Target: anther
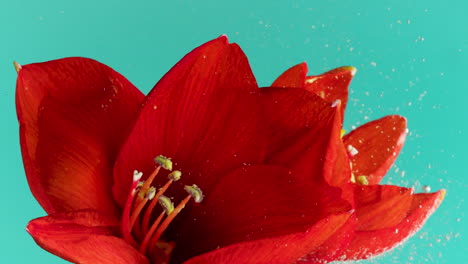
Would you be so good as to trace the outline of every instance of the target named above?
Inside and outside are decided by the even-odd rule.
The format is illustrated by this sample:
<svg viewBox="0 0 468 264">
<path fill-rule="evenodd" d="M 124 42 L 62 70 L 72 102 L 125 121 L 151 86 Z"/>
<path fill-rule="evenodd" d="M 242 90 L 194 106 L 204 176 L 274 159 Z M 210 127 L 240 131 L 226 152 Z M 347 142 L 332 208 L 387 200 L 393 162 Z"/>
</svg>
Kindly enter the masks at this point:
<svg viewBox="0 0 468 264">
<path fill-rule="evenodd" d="M 168 158 L 164 156 L 160 155 L 153 160 L 157 163 L 163 168 L 167 170 L 172 171 L 172 161 Z"/>
<path fill-rule="evenodd" d="M 368 185 L 369 183 L 366 177 L 367 176 L 360 175 L 362 176 L 358 176 L 357 178 L 357 182 L 362 185 Z"/>
<path fill-rule="evenodd" d="M 182 173 L 180 172 L 182 171 L 176 170 L 172 172 L 168 175 L 168 179 L 174 181 L 178 181 L 181 177 Z"/>
<path fill-rule="evenodd" d="M 160 204 L 165 210 L 168 216 L 169 215 L 174 211 L 174 205 L 170 199 L 170 198 L 167 197 L 163 195 L 162 195 L 158 197 L 158 199 Z"/>
<path fill-rule="evenodd" d="M 340 134 L 341 139 L 346 133 L 346 130 L 342 129 L 341 128 Z"/>
<path fill-rule="evenodd" d="M 196 203 L 200 203 L 203 199 L 204 198 L 203 194 L 201 190 L 198 186 L 194 184 L 195 185 L 189 186 L 185 186 L 184 189 L 187 192 L 191 195 Z"/>
<path fill-rule="evenodd" d="M 147 208 L 143 218 L 142 227 L 143 225 L 143 231 L 147 232 L 149 227 L 149 221 L 153 210 L 159 200 L 159 196 L 161 196 L 169 187 L 172 183 L 173 182 L 180 179 L 182 174 L 180 171 L 172 171 L 168 176 L 169 180 L 164 186 L 159 189 L 154 198 L 150 203 Z"/>
<path fill-rule="evenodd" d="M 154 198 L 156 194 L 156 189 L 154 187 L 150 187 L 146 193 L 146 198 L 149 200 L 155 199 Z"/>
</svg>

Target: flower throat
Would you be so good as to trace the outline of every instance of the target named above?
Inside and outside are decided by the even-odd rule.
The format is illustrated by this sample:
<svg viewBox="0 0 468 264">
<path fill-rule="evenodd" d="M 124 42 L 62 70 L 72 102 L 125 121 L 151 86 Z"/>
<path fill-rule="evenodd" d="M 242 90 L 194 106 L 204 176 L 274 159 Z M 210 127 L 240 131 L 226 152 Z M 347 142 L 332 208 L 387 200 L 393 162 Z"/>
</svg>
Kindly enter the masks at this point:
<svg viewBox="0 0 468 264">
<path fill-rule="evenodd" d="M 171 253 L 174 248 L 174 243 L 166 242 L 161 240 L 161 236 L 170 224 L 192 198 L 196 203 L 200 203 L 203 199 L 203 193 L 197 185 L 185 186 L 184 189 L 188 194 L 176 207 L 169 197 L 163 195 L 173 182 L 178 181 L 181 177 L 182 173 L 177 170 L 172 171 L 172 162 L 170 159 L 160 155 L 154 159 L 157 165 L 156 169 L 151 173 L 145 181 L 140 181 L 143 175 L 142 172 L 134 171 L 132 185 L 124 207 L 122 218 L 121 227 L 122 235 L 125 241 L 137 249 L 142 254 L 150 257 L 157 263 L 168 263 Z M 161 169 L 171 171 L 168 175 L 168 180 L 158 191 L 155 187 L 151 186 Z M 158 203 L 163 209 L 156 218 L 154 218 L 155 208 Z"/>
</svg>

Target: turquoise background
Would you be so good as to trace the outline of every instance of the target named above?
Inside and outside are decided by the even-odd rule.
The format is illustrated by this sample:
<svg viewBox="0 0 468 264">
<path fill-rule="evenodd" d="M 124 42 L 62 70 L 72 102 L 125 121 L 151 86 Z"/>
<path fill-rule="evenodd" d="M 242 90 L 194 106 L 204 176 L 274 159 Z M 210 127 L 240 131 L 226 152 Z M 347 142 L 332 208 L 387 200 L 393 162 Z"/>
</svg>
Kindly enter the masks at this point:
<svg viewBox="0 0 468 264">
<path fill-rule="evenodd" d="M 466 101 L 468 94 L 466 72 L 468 68 L 468 22 L 465 18 L 468 2 L 461 0 L 446 2 L 433 0 L 365 1 L 349 0 L 331 1 L 213 1 L 80 1 L 24 1 L 0 0 L 0 142 L 0 167 L 2 171 L 0 223 L 1 232 L 0 263 L 66 263 L 39 248 L 24 230 L 29 219 L 45 215 L 30 193 L 24 175 L 20 153 L 14 99 L 16 74 L 12 65 L 13 59 L 23 64 L 72 56 L 84 56 L 96 59 L 116 69 L 146 93 L 166 71 L 191 49 L 222 34 L 227 34 L 232 42 L 239 43 L 247 55 L 260 85 L 268 85 L 287 67 L 306 60 L 313 75 L 338 66 L 351 65 L 358 67 L 358 73 L 351 86 L 350 103 L 347 110 L 346 129 L 394 112 L 406 116 L 409 120 L 410 135 L 400 157 L 383 182 L 416 188 L 419 193 L 424 185 L 430 185 L 433 191 L 444 187 L 448 192 L 445 201 L 420 232 L 394 251 L 370 261 L 372 263 L 461 263 L 466 260 L 467 244 L 466 204 L 467 174 L 466 135 L 468 131 Z"/>
</svg>

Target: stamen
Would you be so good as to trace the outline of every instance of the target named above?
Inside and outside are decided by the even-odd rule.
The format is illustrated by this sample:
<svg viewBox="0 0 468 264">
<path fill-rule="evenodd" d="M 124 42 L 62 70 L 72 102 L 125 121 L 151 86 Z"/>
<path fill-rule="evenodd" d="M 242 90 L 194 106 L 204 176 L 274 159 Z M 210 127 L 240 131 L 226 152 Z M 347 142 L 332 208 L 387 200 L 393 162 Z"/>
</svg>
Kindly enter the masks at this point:
<svg viewBox="0 0 468 264">
<path fill-rule="evenodd" d="M 142 199 L 135 208 L 130 218 L 129 227 L 130 230 L 132 230 L 137 218 L 140 214 L 142 210 L 146 204 L 148 200 L 152 200 L 154 197 L 156 193 L 156 191 L 154 187 L 150 187 L 144 194 L 144 195 Z M 140 195 L 141 194 L 144 192 L 140 191 Z"/>
<path fill-rule="evenodd" d="M 150 229 L 146 232 L 145 232 L 146 234 L 141 244 L 139 249 L 140 253 L 145 254 L 146 254 L 146 250 L 149 242 L 153 234 L 156 230 L 166 212 L 164 210 L 153 223 Z"/>
<path fill-rule="evenodd" d="M 366 177 L 367 176 L 362 175 L 357 177 L 357 182 L 362 185 L 368 185 L 369 183 Z"/>
<path fill-rule="evenodd" d="M 172 171 L 172 160 L 163 156 L 157 156 L 154 160 L 158 165 L 148 178 L 144 181 L 140 181 L 142 177 L 142 173 L 134 170 L 132 185 L 123 210 L 121 226 L 121 230 L 124 240 L 134 247 L 139 249 L 140 252 L 145 255 L 151 250 L 150 254 L 154 254 L 158 255 L 158 261 L 161 257 L 165 260 L 169 260 L 170 254 L 175 245 L 159 240 L 170 224 L 186 205 L 192 197 L 195 203 L 200 203 L 204 197 L 201 190 L 197 185 L 185 186 L 184 189 L 189 194 L 175 207 L 171 199 L 163 194 L 173 182 L 180 180 L 182 173 L 178 170 Z M 155 187 L 151 186 L 161 168 L 171 171 L 168 175 L 168 180 L 165 185 L 158 190 Z M 163 210 L 150 226 L 149 223 L 153 215 L 153 210 L 158 201 Z"/>
<path fill-rule="evenodd" d="M 135 240 L 133 238 L 131 234 L 130 223 L 130 215 L 132 206 L 136 191 L 135 191 L 143 174 L 142 173 L 135 170 L 133 174 L 133 179 L 130 191 L 130 195 L 127 198 L 122 216 L 122 221 L 121 230 L 124 240 L 134 246 L 138 245 L 137 244 Z"/>
<path fill-rule="evenodd" d="M 341 129 L 340 134 L 341 139 L 346 133 L 346 130 L 345 129 Z"/>
<path fill-rule="evenodd" d="M 157 163 L 162 167 L 167 170 L 172 171 L 172 161 L 168 158 L 164 156 L 160 155 L 153 160 Z"/>
<path fill-rule="evenodd" d="M 159 173 L 161 166 L 158 166 L 152 173 L 148 178 L 147 180 L 143 182 L 144 183 L 139 182 L 133 192 L 138 192 L 139 194 L 137 201 L 135 202 L 136 206 L 129 217 L 129 228 L 130 232 L 132 230 L 137 218 L 146 204 L 148 200 L 147 195 L 148 190 L 151 190 L 150 186 L 153 181 L 158 173 Z M 134 174 L 134 180 L 135 178 L 135 172 Z M 139 177 L 140 179 L 142 174 L 140 173 L 141 175 Z"/>
<path fill-rule="evenodd" d="M 149 222 L 151 215 L 152 212 L 157 203 L 159 196 L 161 196 L 168 188 L 172 183 L 173 182 L 180 179 L 182 174 L 180 171 L 174 171 L 168 175 L 169 181 L 161 188 L 160 188 L 158 192 L 148 206 L 146 210 L 144 215 L 142 224 L 144 233 L 148 232 Z"/>
<path fill-rule="evenodd" d="M 150 187 L 150 188 L 147 193 L 147 199 L 150 200 L 154 199 L 154 198 L 156 194 L 156 189 L 154 187 Z"/>
<path fill-rule="evenodd" d="M 168 177 L 169 179 L 173 181 L 178 181 L 181 177 L 182 173 L 180 172 L 182 171 L 176 170 L 172 172 L 168 175 Z"/>
<path fill-rule="evenodd" d="M 170 214 L 174 211 L 174 205 L 170 199 L 170 198 L 167 197 L 163 195 L 162 195 L 157 199 L 159 200 L 159 204 L 164 208 L 168 216 Z"/>
<path fill-rule="evenodd" d="M 203 194 L 201 190 L 198 186 L 194 184 L 195 185 L 189 186 L 185 186 L 184 189 L 186 191 L 193 197 L 195 202 L 198 203 L 200 203 L 203 199 L 204 198 Z"/>
<path fill-rule="evenodd" d="M 162 234 L 177 215 L 180 213 L 187 203 L 192 197 L 191 195 L 188 195 L 178 206 L 173 209 L 172 213 L 167 216 L 166 218 L 156 230 L 154 233 L 153 237 L 150 239 L 149 248 L 153 248 L 160 238 Z"/>
</svg>

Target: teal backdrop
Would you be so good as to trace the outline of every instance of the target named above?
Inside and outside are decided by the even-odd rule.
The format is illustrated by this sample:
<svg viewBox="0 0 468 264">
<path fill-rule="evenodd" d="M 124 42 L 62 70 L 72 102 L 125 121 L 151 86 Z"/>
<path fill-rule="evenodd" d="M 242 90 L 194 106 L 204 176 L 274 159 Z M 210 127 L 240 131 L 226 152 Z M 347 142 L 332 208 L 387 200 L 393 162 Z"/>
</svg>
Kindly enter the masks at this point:
<svg viewBox="0 0 468 264">
<path fill-rule="evenodd" d="M 388 114 L 399 114 L 408 118 L 410 133 L 402 153 L 383 182 L 414 188 L 421 193 L 425 184 L 433 190 L 447 188 L 447 196 L 440 208 L 417 234 L 398 248 L 380 257 L 361 263 L 464 263 L 468 250 L 466 204 L 468 175 L 466 150 L 468 126 L 465 106 L 468 95 L 468 23 L 466 17 L 468 2 L 461 0 L 447 2 L 432 0 L 402 0 L 366 1 L 350 0 L 228 1 L 211 0 L 173 1 L 90 1 L 86 0 L 24 1 L 0 0 L 0 166 L 2 170 L 0 195 L 1 209 L 0 226 L 1 230 L 0 263 L 67 263 L 38 247 L 26 232 L 25 227 L 29 220 L 45 214 L 31 195 L 25 177 L 20 153 L 14 96 L 16 75 L 12 63 L 14 59 L 22 64 L 73 56 L 83 56 L 96 59 L 112 67 L 124 75 L 145 93 L 184 55 L 195 47 L 222 34 L 227 34 L 232 42 L 239 43 L 248 56 L 259 85 L 267 86 L 287 67 L 306 61 L 312 74 L 317 74 L 337 66 L 352 65 L 359 69 L 351 87 L 350 102 L 346 114 L 345 128 L 349 131 L 355 126 Z"/>
</svg>

